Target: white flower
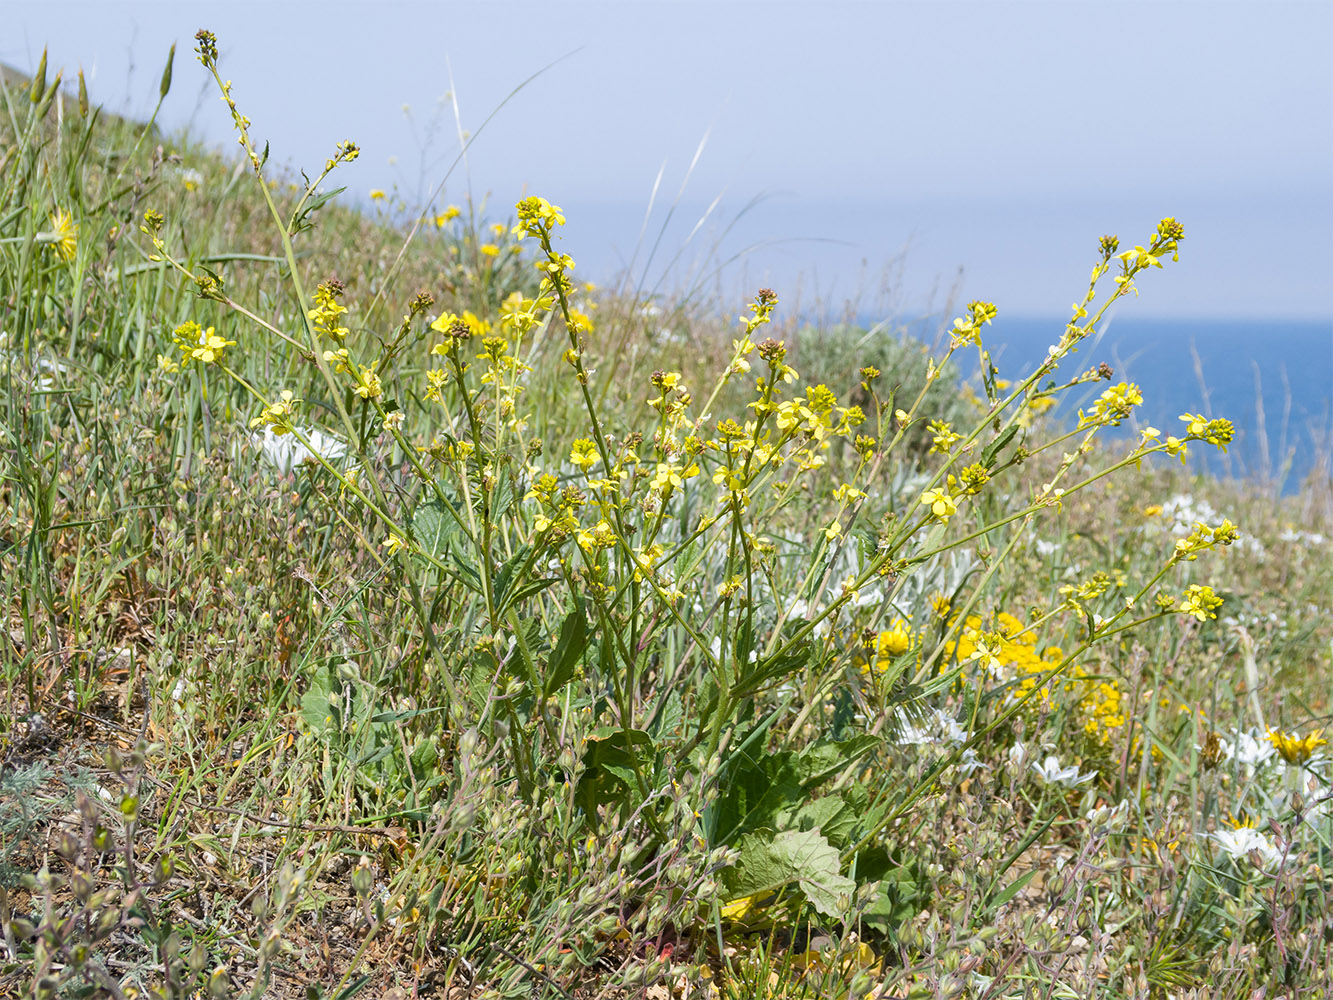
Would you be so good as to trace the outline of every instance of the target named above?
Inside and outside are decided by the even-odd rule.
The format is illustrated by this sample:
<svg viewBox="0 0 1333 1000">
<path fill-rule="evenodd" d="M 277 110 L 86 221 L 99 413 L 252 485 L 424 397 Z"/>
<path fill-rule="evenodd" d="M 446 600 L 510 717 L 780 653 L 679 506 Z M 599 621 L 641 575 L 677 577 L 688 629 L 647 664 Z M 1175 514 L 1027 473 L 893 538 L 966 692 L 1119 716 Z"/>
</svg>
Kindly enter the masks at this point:
<svg viewBox="0 0 1333 1000">
<path fill-rule="evenodd" d="M 984 769 L 990 766 L 979 759 L 973 748 L 967 748 L 962 753 L 960 759 L 955 766 L 964 776 L 968 776 L 978 769 Z"/>
<path fill-rule="evenodd" d="M 1276 748 L 1271 742 L 1258 736 L 1257 731 L 1242 732 L 1233 728 L 1234 742 L 1223 738 L 1219 738 L 1224 758 L 1229 761 L 1236 760 L 1250 767 L 1257 767 L 1268 762 L 1276 753 Z"/>
<path fill-rule="evenodd" d="M 964 742 L 967 738 L 967 733 L 952 716 L 939 709 L 935 709 L 930 716 L 919 724 L 912 722 L 904 711 L 898 711 L 899 734 L 895 742 L 901 745 L 952 744 Z"/>
<path fill-rule="evenodd" d="M 1077 764 L 1062 768 L 1057 757 L 1049 754 L 1041 764 L 1033 760 L 1031 765 L 1032 769 L 1042 780 L 1044 784 L 1057 783 L 1069 788 L 1073 788 L 1096 777 L 1097 771 L 1080 774 Z"/>
<path fill-rule="evenodd" d="M 1102 805 L 1088 812 L 1085 818 L 1091 823 L 1094 828 L 1102 829 L 1108 832 L 1119 832 L 1127 826 L 1128 821 L 1129 801 L 1123 798 L 1116 806 Z"/>
<path fill-rule="evenodd" d="M 1274 864 L 1279 856 L 1278 850 L 1273 846 L 1265 835 L 1252 827 L 1242 826 L 1217 831 L 1210 835 L 1232 859 L 1247 858 L 1252 851 L 1258 851 L 1265 866 Z"/>
<path fill-rule="evenodd" d="M 276 435 L 271 428 L 266 427 L 260 432 L 255 432 L 250 435 L 252 443 L 260 450 L 264 458 L 283 475 L 291 473 L 296 467 L 309 462 L 315 462 L 316 453 L 331 463 L 343 459 L 347 452 L 347 444 L 315 428 L 297 428 L 298 432 L 309 442 L 309 448 L 292 433 Z"/>
<path fill-rule="evenodd" d="M 1198 500 L 1187 494 L 1176 494 L 1163 503 L 1160 524 L 1174 535 L 1182 537 L 1188 535 L 1193 529 L 1196 523 L 1216 524 L 1222 520 L 1222 516 L 1205 500 Z"/>
<path fill-rule="evenodd" d="M 1327 540 L 1324 534 L 1286 528 L 1278 536 L 1280 541 L 1317 546 L 1323 546 Z"/>
<path fill-rule="evenodd" d="M 1036 552 L 1043 557 L 1047 557 L 1055 553 L 1060 547 L 1059 543 L 1038 539 L 1035 543 Z"/>
<path fill-rule="evenodd" d="M 1028 751 L 1023 743 L 1019 742 L 1013 745 L 1007 753 L 1007 758 L 1010 768 L 1017 772 L 1023 770 L 1028 760 Z"/>
</svg>

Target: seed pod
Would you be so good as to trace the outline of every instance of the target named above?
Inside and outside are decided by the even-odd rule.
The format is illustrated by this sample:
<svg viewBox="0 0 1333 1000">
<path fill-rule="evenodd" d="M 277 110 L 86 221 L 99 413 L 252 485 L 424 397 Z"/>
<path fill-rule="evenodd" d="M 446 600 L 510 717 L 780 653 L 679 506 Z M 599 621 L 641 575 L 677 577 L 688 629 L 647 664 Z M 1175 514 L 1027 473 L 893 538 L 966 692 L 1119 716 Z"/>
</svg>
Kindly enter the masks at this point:
<svg viewBox="0 0 1333 1000">
<path fill-rule="evenodd" d="M 49 110 L 58 92 L 61 81 L 61 74 L 57 73 L 56 77 L 40 96 L 38 104 L 37 113 L 38 118 L 44 118 Z"/>
<path fill-rule="evenodd" d="M 37 104 L 41 100 L 46 88 L 45 84 L 47 61 L 47 50 L 44 48 L 37 70 L 32 79 L 30 90 L 30 103 Z"/>
<path fill-rule="evenodd" d="M 167 62 L 162 75 L 159 89 L 160 99 L 165 99 L 170 89 L 172 78 L 175 48 L 175 43 L 173 42 L 170 48 Z"/>
</svg>

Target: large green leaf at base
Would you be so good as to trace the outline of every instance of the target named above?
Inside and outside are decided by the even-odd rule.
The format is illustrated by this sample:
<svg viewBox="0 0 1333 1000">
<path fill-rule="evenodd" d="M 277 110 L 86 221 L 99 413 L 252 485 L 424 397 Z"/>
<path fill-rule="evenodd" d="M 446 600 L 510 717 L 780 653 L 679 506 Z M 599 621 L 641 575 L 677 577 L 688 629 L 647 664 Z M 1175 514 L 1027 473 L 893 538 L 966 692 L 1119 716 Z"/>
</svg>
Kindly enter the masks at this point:
<svg viewBox="0 0 1333 1000">
<path fill-rule="evenodd" d="M 795 884 L 811 905 L 821 914 L 834 919 L 842 917 L 852 901 L 856 886 L 851 879 L 841 874 L 839 854 L 818 829 L 805 831 L 783 831 L 759 830 L 741 838 L 739 863 L 724 875 L 725 899 L 730 900 L 778 890 Z"/>
</svg>

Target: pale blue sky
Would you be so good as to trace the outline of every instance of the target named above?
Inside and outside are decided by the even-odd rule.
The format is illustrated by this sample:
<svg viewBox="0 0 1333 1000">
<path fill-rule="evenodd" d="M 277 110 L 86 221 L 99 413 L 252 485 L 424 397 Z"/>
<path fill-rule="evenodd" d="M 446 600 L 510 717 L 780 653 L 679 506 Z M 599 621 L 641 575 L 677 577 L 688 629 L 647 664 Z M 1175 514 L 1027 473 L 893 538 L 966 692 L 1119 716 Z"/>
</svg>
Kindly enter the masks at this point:
<svg viewBox="0 0 1333 1000">
<path fill-rule="evenodd" d="M 723 294 L 767 282 L 791 299 L 874 303 L 887 274 L 902 309 L 938 305 L 957 280 L 961 297 L 991 298 L 1008 314 L 1057 315 L 1080 293 L 1102 232 L 1141 243 L 1161 215 L 1175 214 L 1187 227 L 1180 265 L 1143 283 L 1135 315 L 1330 318 L 1333 309 L 1333 3 L 884 2 L 512 3 L 98 2 L 0 0 L 0 60 L 31 70 L 45 44 L 69 79 L 82 64 L 94 99 L 114 110 L 148 112 L 169 43 L 178 42 L 175 84 L 163 117 L 229 147 L 230 121 L 191 53 L 196 28 L 215 31 L 236 98 L 277 161 L 318 169 L 338 139 L 355 138 L 365 155 L 342 176 L 352 195 L 391 185 L 414 197 L 424 164 L 429 185 L 459 147 L 451 109 L 439 99 L 454 86 L 464 127 L 474 130 L 514 87 L 552 61 L 566 56 L 520 92 L 480 135 L 444 197 L 459 202 L 468 188 L 507 208 L 527 189 L 563 205 L 569 217 L 566 244 L 583 276 L 603 279 L 632 253 L 658 170 L 665 164 L 654 235 L 703 138 L 706 143 L 649 277 L 651 285 L 714 198 L 719 228 L 760 197 L 723 243 L 724 256 L 754 247 L 723 272 Z M 664 284 L 679 287 L 714 227 L 708 224 Z M 439 130 L 424 156 L 418 143 L 438 114 Z"/>
</svg>

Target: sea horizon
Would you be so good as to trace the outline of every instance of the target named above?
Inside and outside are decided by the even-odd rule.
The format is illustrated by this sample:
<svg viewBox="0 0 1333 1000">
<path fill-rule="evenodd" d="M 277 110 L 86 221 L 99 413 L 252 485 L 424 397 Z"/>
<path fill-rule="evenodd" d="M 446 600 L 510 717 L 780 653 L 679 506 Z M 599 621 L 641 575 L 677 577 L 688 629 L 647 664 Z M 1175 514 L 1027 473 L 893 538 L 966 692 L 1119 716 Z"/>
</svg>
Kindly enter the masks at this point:
<svg viewBox="0 0 1333 1000">
<path fill-rule="evenodd" d="M 1231 419 L 1237 435 L 1225 454 L 1194 448 L 1190 456 L 1191 468 L 1211 475 L 1252 480 L 1279 487 L 1284 496 L 1299 493 L 1321 456 L 1333 449 L 1333 319 L 1133 317 L 1114 317 L 1079 347 L 1079 353 L 1063 363 L 1068 375 L 1106 362 L 1112 369 L 1114 382 L 1129 381 L 1139 385 L 1144 400 L 1124 426 L 1123 434 L 1151 424 L 1165 434 L 1178 433 L 1183 413 Z M 1001 378 L 1018 379 L 1030 374 L 1059 336 L 1068 319 L 1036 316 L 1001 316 L 984 329 L 984 341 Z M 855 322 L 867 329 L 883 322 L 887 334 L 907 333 L 928 344 L 947 340 L 947 324 L 938 316 L 910 322 L 885 321 L 864 313 Z M 1071 423 L 1102 387 L 1090 385 L 1065 397 L 1056 413 Z M 964 351 L 956 356 L 964 378 L 976 376 L 976 355 Z"/>
</svg>

